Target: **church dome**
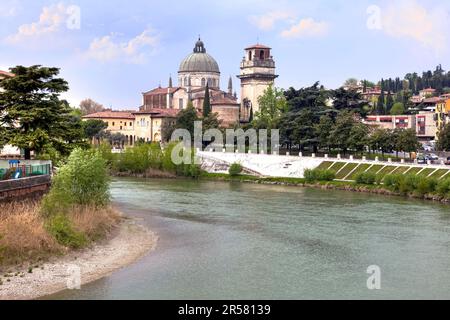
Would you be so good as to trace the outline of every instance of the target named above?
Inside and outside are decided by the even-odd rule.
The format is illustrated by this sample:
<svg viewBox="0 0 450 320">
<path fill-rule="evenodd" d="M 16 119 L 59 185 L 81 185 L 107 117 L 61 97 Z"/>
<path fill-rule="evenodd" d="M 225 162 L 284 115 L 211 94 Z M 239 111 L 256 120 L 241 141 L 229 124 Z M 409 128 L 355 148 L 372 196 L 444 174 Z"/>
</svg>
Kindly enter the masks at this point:
<svg viewBox="0 0 450 320">
<path fill-rule="evenodd" d="M 210 55 L 206 53 L 206 50 L 203 42 L 199 39 L 196 44 L 192 54 L 188 56 L 181 62 L 179 70 L 180 73 L 188 72 L 189 73 L 201 72 L 208 73 L 220 73 L 220 70 L 218 64 L 214 58 Z"/>
</svg>

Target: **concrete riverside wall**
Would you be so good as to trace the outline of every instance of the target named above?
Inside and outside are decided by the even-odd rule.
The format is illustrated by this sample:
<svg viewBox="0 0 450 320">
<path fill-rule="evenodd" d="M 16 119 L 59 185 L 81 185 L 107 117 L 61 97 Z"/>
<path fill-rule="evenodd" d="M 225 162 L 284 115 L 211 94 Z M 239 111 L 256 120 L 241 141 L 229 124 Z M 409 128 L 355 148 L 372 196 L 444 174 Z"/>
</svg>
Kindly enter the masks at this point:
<svg viewBox="0 0 450 320">
<path fill-rule="evenodd" d="M 240 163 L 244 168 L 262 176 L 271 177 L 280 177 L 303 178 L 305 169 L 313 169 L 319 166 L 324 160 L 320 158 L 303 158 L 292 156 L 266 155 L 262 154 L 247 154 L 211 152 L 197 152 L 197 156 L 202 159 L 202 165 L 203 169 L 211 173 L 228 173 L 228 168 L 224 164 L 230 165 L 234 163 Z"/>
<path fill-rule="evenodd" d="M 21 179 L 13 180 L 0 181 L 0 201 L 20 200 L 22 198 L 26 198 L 34 196 L 43 194 L 50 188 L 51 182 L 51 175 L 47 175 L 43 176 L 30 177 Z"/>
<path fill-rule="evenodd" d="M 292 156 L 255 154 L 226 153 L 216 152 L 202 152 L 197 152 L 197 156 L 202 160 L 202 168 L 208 172 L 213 173 L 228 173 L 229 166 L 234 163 L 239 163 L 245 168 L 257 175 L 269 177 L 294 178 L 304 178 L 304 171 L 307 169 L 316 169 L 323 161 L 381 165 L 388 166 L 398 166 L 415 167 L 437 169 L 450 169 L 450 166 L 438 165 L 423 165 L 408 163 L 402 164 L 397 162 L 393 163 L 377 161 L 371 161 L 330 158 L 319 158 Z"/>
</svg>

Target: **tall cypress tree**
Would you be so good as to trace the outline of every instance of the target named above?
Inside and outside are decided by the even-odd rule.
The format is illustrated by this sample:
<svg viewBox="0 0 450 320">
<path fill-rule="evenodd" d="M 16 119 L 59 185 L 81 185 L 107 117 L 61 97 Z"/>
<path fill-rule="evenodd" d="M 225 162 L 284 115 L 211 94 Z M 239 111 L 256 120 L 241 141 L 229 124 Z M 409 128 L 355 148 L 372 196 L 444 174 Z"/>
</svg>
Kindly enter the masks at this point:
<svg viewBox="0 0 450 320">
<path fill-rule="evenodd" d="M 207 83 L 205 91 L 205 96 L 203 104 L 203 117 L 207 118 L 206 117 L 211 113 L 212 110 L 211 109 L 210 95 L 209 86 Z"/>
<path fill-rule="evenodd" d="M 386 110 L 389 115 L 391 109 L 392 109 L 393 104 L 394 106 L 394 101 L 390 90 L 389 89 L 386 101 Z"/>
<path fill-rule="evenodd" d="M 384 80 L 382 80 L 381 83 L 381 94 L 378 99 L 377 106 L 377 114 L 380 115 L 384 115 L 385 113 L 385 95 L 384 91 L 385 87 L 384 84 Z"/>
</svg>

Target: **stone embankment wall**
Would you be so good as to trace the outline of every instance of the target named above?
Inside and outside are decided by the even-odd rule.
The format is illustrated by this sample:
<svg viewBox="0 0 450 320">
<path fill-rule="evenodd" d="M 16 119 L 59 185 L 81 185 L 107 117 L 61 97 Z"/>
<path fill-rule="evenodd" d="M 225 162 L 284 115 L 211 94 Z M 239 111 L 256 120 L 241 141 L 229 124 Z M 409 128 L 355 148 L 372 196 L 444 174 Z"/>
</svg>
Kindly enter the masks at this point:
<svg viewBox="0 0 450 320">
<path fill-rule="evenodd" d="M 5 201 L 20 200 L 32 197 L 40 196 L 44 194 L 50 188 L 51 182 L 51 175 L 45 175 L 14 180 L 0 181 L 0 201 Z"/>
</svg>

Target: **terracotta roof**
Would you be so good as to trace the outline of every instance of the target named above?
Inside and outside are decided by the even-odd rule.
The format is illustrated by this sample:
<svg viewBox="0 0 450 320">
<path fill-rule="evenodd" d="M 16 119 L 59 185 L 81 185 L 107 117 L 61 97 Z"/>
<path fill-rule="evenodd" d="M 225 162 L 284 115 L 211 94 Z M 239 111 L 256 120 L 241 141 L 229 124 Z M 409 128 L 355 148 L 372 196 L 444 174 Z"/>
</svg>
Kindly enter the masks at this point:
<svg viewBox="0 0 450 320">
<path fill-rule="evenodd" d="M 437 90 L 432 88 L 429 88 L 421 90 L 421 92 L 434 92 Z"/>
<path fill-rule="evenodd" d="M 260 44 L 257 44 L 250 46 L 245 49 L 245 50 L 256 49 L 271 49 L 271 48 Z"/>
<path fill-rule="evenodd" d="M 149 95 L 154 95 L 167 94 L 169 90 L 169 93 L 173 93 L 182 88 L 180 87 L 175 87 L 171 88 L 165 87 L 166 88 L 158 87 L 160 88 L 156 88 L 147 92 L 145 92 L 142 94 Z"/>
<path fill-rule="evenodd" d="M 170 109 L 152 108 L 154 109 L 145 110 L 133 113 L 133 115 L 140 115 L 138 114 L 145 115 L 151 115 L 155 117 L 177 117 L 178 113 L 182 110 L 176 109 Z"/>
<path fill-rule="evenodd" d="M 439 97 L 430 97 L 432 98 L 424 99 L 423 103 L 438 103 L 443 100 Z"/>
<path fill-rule="evenodd" d="M 12 77 L 15 75 L 13 74 L 12 73 L 0 70 L 0 75 L 8 77 Z"/>
<path fill-rule="evenodd" d="M 131 112 L 121 111 L 107 111 L 103 112 L 100 112 L 84 116 L 82 117 L 85 119 L 125 119 L 134 120 L 135 116 Z"/>
</svg>

